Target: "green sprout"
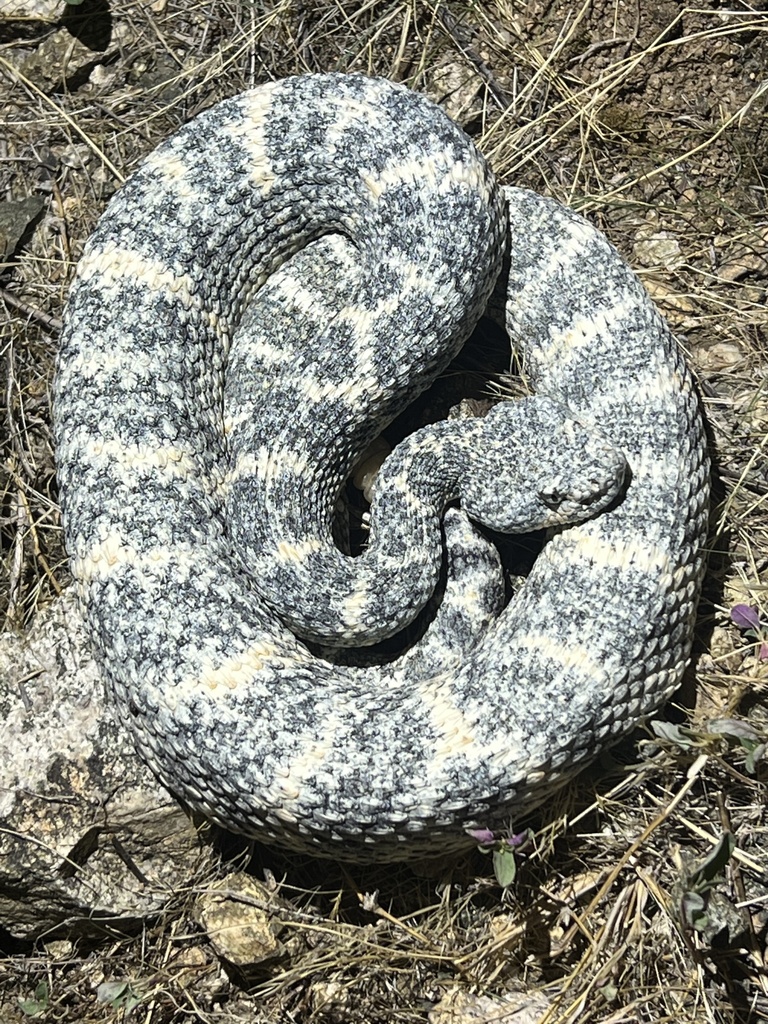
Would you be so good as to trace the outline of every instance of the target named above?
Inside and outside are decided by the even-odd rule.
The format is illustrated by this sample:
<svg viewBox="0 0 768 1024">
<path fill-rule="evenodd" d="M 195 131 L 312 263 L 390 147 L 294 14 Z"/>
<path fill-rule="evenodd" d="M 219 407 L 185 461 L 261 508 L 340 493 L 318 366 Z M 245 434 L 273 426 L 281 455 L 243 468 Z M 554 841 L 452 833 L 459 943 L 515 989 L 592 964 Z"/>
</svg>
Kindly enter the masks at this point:
<svg viewBox="0 0 768 1024">
<path fill-rule="evenodd" d="M 532 830 L 527 829 L 520 833 L 506 837 L 498 835 L 489 829 L 467 829 L 467 834 L 477 841 L 482 853 L 493 853 L 493 864 L 495 877 L 502 888 L 507 888 L 514 882 L 517 872 L 517 856 L 524 855 L 533 838 Z"/>
</svg>

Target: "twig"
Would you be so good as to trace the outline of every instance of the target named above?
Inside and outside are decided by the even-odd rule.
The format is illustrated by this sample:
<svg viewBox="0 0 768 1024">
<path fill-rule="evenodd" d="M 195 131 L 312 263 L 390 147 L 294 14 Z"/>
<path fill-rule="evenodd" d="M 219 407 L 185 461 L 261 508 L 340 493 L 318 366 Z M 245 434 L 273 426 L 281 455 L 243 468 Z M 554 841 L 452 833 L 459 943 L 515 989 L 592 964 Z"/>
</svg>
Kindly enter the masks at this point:
<svg viewBox="0 0 768 1024">
<path fill-rule="evenodd" d="M 50 315 L 20 299 L 6 289 L 0 286 L 0 298 L 9 306 L 38 322 L 53 334 L 57 334 L 61 331 L 62 321 L 57 317 Z"/>
</svg>

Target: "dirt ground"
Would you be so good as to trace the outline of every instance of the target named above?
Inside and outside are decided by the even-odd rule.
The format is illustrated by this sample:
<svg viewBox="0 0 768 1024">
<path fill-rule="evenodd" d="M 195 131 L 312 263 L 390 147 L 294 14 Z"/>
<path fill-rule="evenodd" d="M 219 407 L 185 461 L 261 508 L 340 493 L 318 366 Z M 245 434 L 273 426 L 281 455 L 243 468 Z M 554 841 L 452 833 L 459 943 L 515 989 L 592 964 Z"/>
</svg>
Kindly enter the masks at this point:
<svg viewBox="0 0 768 1024">
<path fill-rule="evenodd" d="M 0 0 L 0 245 L 0 344 L 3 417 L 0 475 L 0 605 L 6 629 L 21 631 L 69 582 L 60 536 L 49 408 L 54 356 L 66 291 L 85 240 L 109 198 L 144 155 L 191 116 L 222 98 L 271 78 L 310 70 L 364 71 L 405 82 L 439 101 L 474 136 L 503 180 L 550 194 L 591 218 L 639 273 L 686 350 L 704 399 L 715 469 L 710 558 L 690 679 L 664 716 L 664 733 L 643 729 L 530 823 L 536 836 L 513 885 L 502 891 L 482 854 L 425 876 L 404 868 L 343 871 L 262 850 L 257 861 L 280 881 L 281 894 L 313 920 L 313 943 L 247 980 L 224 968 L 190 914 L 190 888 L 182 883 L 163 916 L 100 943 L 60 934 L 29 948 L 0 938 L 0 1021 L 73 1021 L 467 1022 L 757 1022 L 768 1018 L 768 832 L 762 752 L 767 734 L 768 628 L 767 400 L 768 172 L 768 3 L 619 0 L 495 0 L 485 3 L 408 0 L 232 2 L 169 0 L 65 3 Z M 759 622 L 750 634 L 730 618 L 734 605 L 751 605 Z M 710 855 L 726 832 L 735 838 L 734 852 L 713 865 Z"/>
</svg>

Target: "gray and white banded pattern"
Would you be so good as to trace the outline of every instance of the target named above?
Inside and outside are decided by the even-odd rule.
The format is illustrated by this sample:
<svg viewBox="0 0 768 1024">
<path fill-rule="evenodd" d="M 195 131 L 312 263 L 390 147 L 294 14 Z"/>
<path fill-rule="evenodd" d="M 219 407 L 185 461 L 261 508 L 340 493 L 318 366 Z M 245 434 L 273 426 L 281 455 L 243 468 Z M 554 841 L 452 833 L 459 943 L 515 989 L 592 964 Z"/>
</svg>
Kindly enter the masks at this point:
<svg viewBox="0 0 768 1024">
<path fill-rule="evenodd" d="M 85 250 L 69 300 L 55 383 L 54 418 L 65 539 L 99 663 L 141 754 L 167 785 L 199 812 L 238 832 L 343 859 L 402 859 L 466 847 L 466 829 L 516 823 L 599 751 L 656 709 L 677 686 L 687 662 L 702 573 L 709 473 L 701 415 L 689 373 L 667 328 L 638 281 L 600 233 L 560 205 L 520 189 L 500 190 L 474 145 L 435 105 L 400 86 L 351 74 L 287 78 L 226 101 L 196 118 L 152 153 L 111 202 Z M 507 329 L 521 352 L 535 395 L 499 404 L 487 417 L 452 420 L 415 432 L 386 460 L 376 481 L 368 548 L 354 559 L 334 544 L 334 511 L 342 483 L 384 426 L 449 363 L 486 309 L 506 250 Z M 448 564 L 443 598 L 424 637 L 392 663 L 347 665 L 330 651 L 394 634 L 428 602 L 440 572 L 443 507 L 455 503 L 443 523 Z M 515 531 L 556 525 L 527 579 L 504 608 L 499 559 L 466 515 L 489 527 Z"/>
</svg>

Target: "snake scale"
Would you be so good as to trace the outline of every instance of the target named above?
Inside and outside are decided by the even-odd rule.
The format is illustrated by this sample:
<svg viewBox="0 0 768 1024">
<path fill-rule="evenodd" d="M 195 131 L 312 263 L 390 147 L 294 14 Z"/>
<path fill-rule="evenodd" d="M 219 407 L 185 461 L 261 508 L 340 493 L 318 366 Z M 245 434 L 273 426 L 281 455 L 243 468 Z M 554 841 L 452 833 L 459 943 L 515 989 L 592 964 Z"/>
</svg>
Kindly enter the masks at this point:
<svg viewBox="0 0 768 1024">
<path fill-rule="evenodd" d="M 166 785 L 197 811 L 236 832 L 345 860 L 395 860 L 461 849 L 473 842 L 466 831 L 514 823 L 662 703 L 678 685 L 689 657 L 704 558 L 709 473 L 703 424 L 691 378 L 669 330 L 634 275 L 598 230 L 559 204 L 522 189 L 500 189 L 474 145 L 436 105 L 401 86 L 361 75 L 304 75 L 261 86 L 203 112 L 153 152 L 113 199 L 85 248 L 67 306 L 54 392 L 54 424 L 65 539 L 97 659 L 139 752 Z M 485 417 L 446 421 L 415 431 L 384 462 L 375 485 L 369 545 L 355 558 L 335 544 L 334 512 L 342 484 L 373 439 L 453 358 L 485 310 L 503 262 L 507 330 L 523 361 L 533 395 L 500 403 Z M 331 653 L 396 633 L 425 606 L 440 574 L 443 546 L 449 554 L 444 595 L 423 637 L 394 661 L 348 664 Z M 553 527 L 527 578 L 503 607 L 498 562 L 485 528 L 520 531 Z"/>
</svg>

